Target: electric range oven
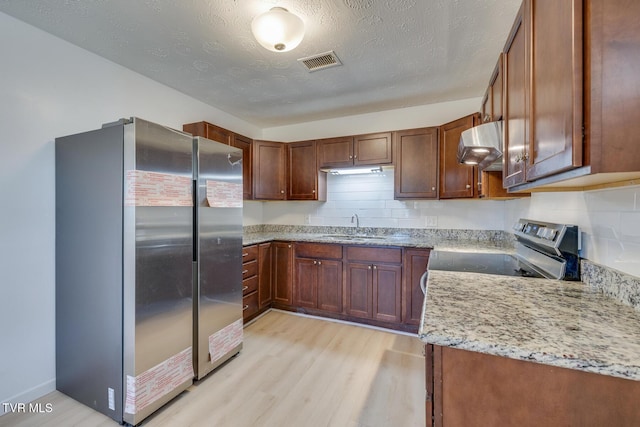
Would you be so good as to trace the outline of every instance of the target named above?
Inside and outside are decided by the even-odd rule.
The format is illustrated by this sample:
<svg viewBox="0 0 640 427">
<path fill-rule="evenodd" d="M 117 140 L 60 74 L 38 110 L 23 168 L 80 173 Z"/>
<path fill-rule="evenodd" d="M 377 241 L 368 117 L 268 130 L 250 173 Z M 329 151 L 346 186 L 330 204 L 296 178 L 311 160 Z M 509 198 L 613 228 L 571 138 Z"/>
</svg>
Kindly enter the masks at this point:
<svg viewBox="0 0 640 427">
<path fill-rule="evenodd" d="M 537 277 L 561 280 L 580 280 L 579 262 L 580 238 L 578 227 L 574 225 L 560 224 L 524 219 L 520 219 L 513 227 L 517 241 L 515 254 L 498 253 L 445 251 L 435 250 L 430 255 L 427 269 L 421 279 L 421 287 L 425 292 L 428 271 L 450 271 L 491 274 L 504 276 Z"/>
</svg>

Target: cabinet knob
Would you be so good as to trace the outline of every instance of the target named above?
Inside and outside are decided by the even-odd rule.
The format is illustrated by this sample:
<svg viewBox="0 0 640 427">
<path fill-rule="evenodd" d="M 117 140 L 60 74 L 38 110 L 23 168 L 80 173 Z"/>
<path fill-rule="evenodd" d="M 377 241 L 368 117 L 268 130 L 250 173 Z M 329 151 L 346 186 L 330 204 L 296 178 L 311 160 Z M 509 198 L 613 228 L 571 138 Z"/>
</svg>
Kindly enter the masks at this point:
<svg viewBox="0 0 640 427">
<path fill-rule="evenodd" d="M 323 263 L 320 261 L 318 261 L 318 265 L 321 265 Z"/>
<path fill-rule="evenodd" d="M 282 195 L 283 194 L 286 192 L 283 190 L 280 191 Z"/>
<path fill-rule="evenodd" d="M 465 187 L 466 189 L 470 189 L 471 187 L 470 183 L 469 185 L 468 183 Z"/>
<path fill-rule="evenodd" d="M 289 248 L 293 247 L 289 244 L 288 247 Z"/>
<path fill-rule="evenodd" d="M 311 193 L 314 193 L 315 195 L 316 191 L 315 189 L 311 191 L 313 192 Z"/>
<path fill-rule="evenodd" d="M 243 308 L 243 311 L 247 310 L 249 307 L 249 305 L 245 305 Z"/>
<path fill-rule="evenodd" d="M 437 189 L 434 187 L 432 187 L 431 190 L 434 191 Z"/>
<path fill-rule="evenodd" d="M 369 270 L 373 268 L 372 267 L 370 264 L 368 267 Z"/>
<path fill-rule="evenodd" d="M 316 259 L 315 261 L 314 259 L 313 264 L 316 265 L 317 263 Z"/>
<path fill-rule="evenodd" d="M 373 267 L 374 270 L 377 270 L 377 266 L 375 264 Z"/>
</svg>

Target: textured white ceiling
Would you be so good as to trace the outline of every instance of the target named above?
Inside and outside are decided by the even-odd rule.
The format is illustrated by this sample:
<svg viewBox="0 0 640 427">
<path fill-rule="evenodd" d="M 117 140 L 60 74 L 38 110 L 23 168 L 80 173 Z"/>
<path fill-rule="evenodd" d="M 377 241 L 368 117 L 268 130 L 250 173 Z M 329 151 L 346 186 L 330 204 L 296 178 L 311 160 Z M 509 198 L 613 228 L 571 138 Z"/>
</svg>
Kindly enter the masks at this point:
<svg viewBox="0 0 640 427">
<path fill-rule="evenodd" d="M 1 11 L 146 76 L 258 126 L 267 127 L 482 96 L 500 51 L 503 46 L 521 0 L 135 0 L 0 0 Z M 253 17 L 275 6 L 285 7 L 302 18 L 306 27 L 306 35 L 300 46 L 290 52 L 276 53 L 265 50 L 251 37 L 250 24 Z M 309 73 L 296 59 L 335 50 L 344 66 Z"/>
</svg>

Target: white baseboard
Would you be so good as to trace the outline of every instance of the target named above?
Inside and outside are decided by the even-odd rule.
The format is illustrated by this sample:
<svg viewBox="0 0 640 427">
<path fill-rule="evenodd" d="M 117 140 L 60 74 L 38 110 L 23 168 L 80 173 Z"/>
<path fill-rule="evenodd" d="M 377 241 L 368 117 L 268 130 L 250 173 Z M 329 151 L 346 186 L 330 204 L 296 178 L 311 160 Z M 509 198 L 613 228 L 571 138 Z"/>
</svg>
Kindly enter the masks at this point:
<svg viewBox="0 0 640 427">
<path fill-rule="evenodd" d="M 51 392 L 55 391 L 56 387 L 56 382 L 55 378 L 20 393 L 5 399 L 5 398 L 0 399 L 0 417 L 6 413 L 5 408 L 6 405 L 2 405 L 2 403 L 13 403 L 11 404 L 20 403 L 28 403 L 33 401 Z"/>
</svg>

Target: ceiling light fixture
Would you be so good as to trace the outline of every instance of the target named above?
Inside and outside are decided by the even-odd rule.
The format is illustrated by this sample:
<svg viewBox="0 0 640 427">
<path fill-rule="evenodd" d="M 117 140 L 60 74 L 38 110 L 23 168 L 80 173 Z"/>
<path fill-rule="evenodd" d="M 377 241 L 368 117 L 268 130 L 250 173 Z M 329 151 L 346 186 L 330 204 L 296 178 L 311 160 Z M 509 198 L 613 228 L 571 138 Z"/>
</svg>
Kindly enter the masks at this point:
<svg viewBox="0 0 640 427">
<path fill-rule="evenodd" d="M 254 18 L 251 25 L 252 32 L 258 43 L 268 50 L 276 52 L 286 52 L 291 50 L 298 46 L 304 37 L 304 24 L 301 18 L 291 13 L 287 9 L 280 7 L 274 7 L 268 11 Z"/>
</svg>

